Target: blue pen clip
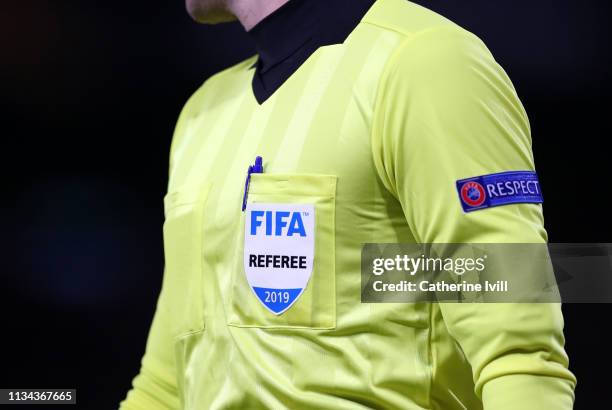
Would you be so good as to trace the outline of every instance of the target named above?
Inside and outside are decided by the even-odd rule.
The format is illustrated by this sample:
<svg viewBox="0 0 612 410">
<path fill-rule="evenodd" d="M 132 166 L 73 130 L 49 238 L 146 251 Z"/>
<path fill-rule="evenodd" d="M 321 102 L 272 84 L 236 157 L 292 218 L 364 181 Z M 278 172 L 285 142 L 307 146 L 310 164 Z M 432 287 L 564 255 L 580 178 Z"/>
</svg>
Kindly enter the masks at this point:
<svg viewBox="0 0 612 410">
<path fill-rule="evenodd" d="M 263 173 L 263 160 L 261 156 L 257 156 L 254 165 L 251 165 L 248 167 L 248 171 L 245 183 L 244 193 L 243 197 L 242 208 L 243 213 L 246 209 L 249 186 L 250 184 L 251 174 L 256 173 Z"/>
</svg>

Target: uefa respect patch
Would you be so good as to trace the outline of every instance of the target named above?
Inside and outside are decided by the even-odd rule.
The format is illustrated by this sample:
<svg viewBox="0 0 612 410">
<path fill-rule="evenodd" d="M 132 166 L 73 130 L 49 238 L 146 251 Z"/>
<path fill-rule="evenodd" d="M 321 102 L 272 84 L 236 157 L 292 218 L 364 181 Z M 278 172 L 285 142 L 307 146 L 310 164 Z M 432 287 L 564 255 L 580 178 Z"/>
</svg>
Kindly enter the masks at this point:
<svg viewBox="0 0 612 410">
<path fill-rule="evenodd" d="M 519 203 L 542 203 L 543 199 L 538 178 L 536 173 L 532 171 L 511 171 L 485 175 L 459 180 L 456 182 L 456 186 L 460 202 L 464 212 L 471 212 L 476 210 L 505 205 Z"/>
<path fill-rule="evenodd" d="M 273 314 L 280 315 L 291 307 L 304 291 L 307 286 L 313 270 L 315 239 L 315 208 L 313 204 L 249 203 L 246 207 L 244 251 L 244 267 L 247 280 L 257 299 Z"/>
</svg>

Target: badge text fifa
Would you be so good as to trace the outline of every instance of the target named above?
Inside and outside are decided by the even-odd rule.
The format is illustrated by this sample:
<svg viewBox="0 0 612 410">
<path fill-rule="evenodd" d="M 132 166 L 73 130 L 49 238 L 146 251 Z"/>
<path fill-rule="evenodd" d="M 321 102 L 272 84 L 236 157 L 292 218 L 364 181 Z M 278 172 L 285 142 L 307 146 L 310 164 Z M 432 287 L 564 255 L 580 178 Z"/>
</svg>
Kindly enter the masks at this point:
<svg viewBox="0 0 612 410">
<path fill-rule="evenodd" d="M 299 235 L 303 237 L 307 235 L 304 226 L 301 212 L 255 210 L 250 212 L 251 222 L 251 235 L 257 235 L 259 228 L 264 227 L 265 229 L 265 235 L 288 236 Z"/>
</svg>

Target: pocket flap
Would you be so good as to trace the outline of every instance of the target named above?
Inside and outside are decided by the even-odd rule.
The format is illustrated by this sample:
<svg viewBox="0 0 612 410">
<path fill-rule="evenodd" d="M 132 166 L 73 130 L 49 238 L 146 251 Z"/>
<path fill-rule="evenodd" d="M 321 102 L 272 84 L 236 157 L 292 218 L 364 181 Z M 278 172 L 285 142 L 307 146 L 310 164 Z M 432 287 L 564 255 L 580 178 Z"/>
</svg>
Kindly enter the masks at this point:
<svg viewBox="0 0 612 410">
<path fill-rule="evenodd" d="M 248 193 L 259 194 L 292 195 L 318 197 L 331 197 L 335 196 L 337 176 L 331 175 L 309 174 L 252 174 Z"/>
<path fill-rule="evenodd" d="M 167 193 L 164 198 L 164 213 L 167 217 L 168 211 L 180 205 L 186 205 L 195 203 L 205 199 L 210 188 L 210 184 L 204 184 L 202 187 L 198 188 L 181 187 L 172 191 Z"/>
</svg>

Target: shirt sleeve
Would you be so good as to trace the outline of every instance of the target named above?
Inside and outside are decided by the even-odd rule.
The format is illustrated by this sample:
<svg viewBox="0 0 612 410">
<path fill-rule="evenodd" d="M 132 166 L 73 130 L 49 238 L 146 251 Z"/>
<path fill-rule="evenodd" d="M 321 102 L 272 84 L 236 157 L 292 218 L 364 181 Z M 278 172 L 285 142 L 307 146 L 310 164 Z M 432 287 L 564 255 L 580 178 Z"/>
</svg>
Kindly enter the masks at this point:
<svg viewBox="0 0 612 410">
<path fill-rule="evenodd" d="M 148 410 L 179 409 L 179 403 L 177 389 L 173 339 L 171 335 L 171 316 L 167 306 L 167 298 L 162 285 L 162 290 L 158 299 L 157 307 L 148 337 L 145 353 L 142 359 L 140 372 L 133 380 L 133 387 L 128 393 L 126 398 L 120 405 L 120 410 Z"/>
<path fill-rule="evenodd" d="M 177 368 L 175 353 L 175 344 L 176 300 L 176 294 L 173 290 L 171 274 L 164 268 L 162 289 L 158 298 L 156 310 L 149 333 L 139 374 L 133 379 L 132 387 L 124 401 L 120 405 L 120 410 L 147 410 L 176 409 L 180 408 L 181 402 L 178 392 L 180 388 L 177 375 L 182 371 Z M 194 114 L 194 107 L 201 106 L 204 86 L 201 86 L 188 100 L 181 111 L 174 130 L 169 157 L 169 191 L 174 174 L 175 156 L 175 148 L 183 135 L 190 119 Z"/>
<path fill-rule="evenodd" d="M 426 30 L 406 38 L 388 61 L 379 86 L 372 128 L 372 144 L 374 163 L 382 182 L 401 204 L 407 221 L 416 240 L 422 243 L 544 243 L 548 238 L 543 225 L 542 206 L 538 204 L 514 204 L 464 213 L 454 184 L 460 179 L 505 171 L 534 170 L 528 119 L 509 79 L 482 42 L 474 35 L 456 26 L 450 25 Z M 482 399 L 485 410 L 521 409 L 525 410 L 572 409 L 576 379 L 568 369 L 568 358 L 564 350 L 563 321 L 560 304 L 448 304 L 439 304 L 449 333 L 460 345 L 472 367 L 476 393 Z"/>
</svg>

